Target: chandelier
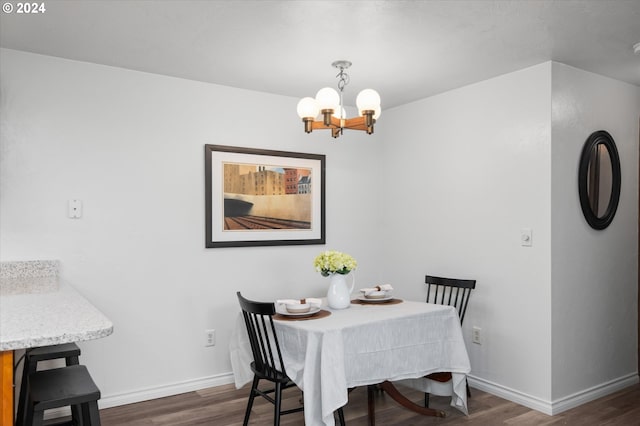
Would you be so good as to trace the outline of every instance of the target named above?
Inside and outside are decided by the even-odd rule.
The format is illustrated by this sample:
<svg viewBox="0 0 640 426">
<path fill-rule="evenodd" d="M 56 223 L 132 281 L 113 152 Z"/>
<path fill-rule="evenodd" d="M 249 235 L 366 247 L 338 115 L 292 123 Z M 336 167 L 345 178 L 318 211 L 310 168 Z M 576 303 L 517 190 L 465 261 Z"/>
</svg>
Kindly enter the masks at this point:
<svg viewBox="0 0 640 426">
<path fill-rule="evenodd" d="M 297 106 L 297 113 L 304 123 L 305 132 L 310 133 L 315 129 L 330 129 L 333 137 L 337 138 L 342 134 L 344 129 L 359 130 L 372 134 L 374 130 L 374 125 L 381 112 L 379 93 L 372 89 L 364 89 L 357 96 L 356 103 L 359 113 L 359 117 L 347 118 L 343 103 L 343 94 L 344 88 L 349 82 L 349 75 L 344 71 L 352 65 L 351 61 L 339 60 L 332 63 L 333 67 L 340 69 L 337 75 L 339 94 L 335 89 L 328 87 L 323 88 L 318 91 L 315 98 L 307 97 L 300 100 Z M 321 118 L 318 122 L 315 118 Z"/>
</svg>

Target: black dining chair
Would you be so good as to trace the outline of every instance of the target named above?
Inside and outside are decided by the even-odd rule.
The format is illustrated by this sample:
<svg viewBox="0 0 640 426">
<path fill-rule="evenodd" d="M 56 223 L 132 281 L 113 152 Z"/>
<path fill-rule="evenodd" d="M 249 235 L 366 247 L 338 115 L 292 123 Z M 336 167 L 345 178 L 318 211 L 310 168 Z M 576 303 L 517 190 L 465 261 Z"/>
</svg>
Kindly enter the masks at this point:
<svg viewBox="0 0 640 426">
<path fill-rule="evenodd" d="M 457 311 L 462 325 L 467 308 L 471 292 L 476 287 L 476 280 L 449 278 L 426 275 L 424 280 L 427 287 L 427 293 L 426 302 L 436 304 L 453 306 Z M 453 378 L 450 372 L 438 372 L 425 376 L 426 378 L 440 382 L 447 382 Z M 429 407 L 429 394 L 425 393 L 424 403 L 425 407 Z M 467 396 L 470 397 L 470 391 L 467 383 Z"/>
<path fill-rule="evenodd" d="M 261 396 L 274 405 L 274 426 L 279 426 L 281 415 L 304 411 L 304 406 L 286 410 L 281 410 L 282 391 L 297 385 L 287 376 L 272 317 L 276 314 L 274 303 L 252 301 L 243 297 L 240 292 L 236 292 L 240 304 L 249 339 L 253 357 L 250 367 L 254 375 L 243 424 L 244 426 L 248 424 L 255 396 Z M 274 384 L 274 389 L 262 390 L 258 388 L 260 380 L 266 380 Z M 345 425 L 342 407 L 338 411 L 340 425 Z"/>
</svg>

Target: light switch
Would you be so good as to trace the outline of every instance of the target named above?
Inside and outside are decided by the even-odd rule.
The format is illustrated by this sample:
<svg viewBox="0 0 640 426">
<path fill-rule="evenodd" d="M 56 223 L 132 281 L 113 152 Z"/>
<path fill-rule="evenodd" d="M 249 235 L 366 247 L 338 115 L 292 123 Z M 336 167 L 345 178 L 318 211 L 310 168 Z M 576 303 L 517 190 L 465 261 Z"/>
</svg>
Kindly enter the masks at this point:
<svg viewBox="0 0 640 426">
<path fill-rule="evenodd" d="M 530 228 L 522 228 L 521 231 L 521 245 L 524 246 L 532 246 L 532 232 Z"/>
<path fill-rule="evenodd" d="M 68 217 L 71 218 L 81 218 L 82 216 L 82 201 L 80 200 L 74 199 L 76 200 L 69 200 L 68 207 Z"/>
</svg>

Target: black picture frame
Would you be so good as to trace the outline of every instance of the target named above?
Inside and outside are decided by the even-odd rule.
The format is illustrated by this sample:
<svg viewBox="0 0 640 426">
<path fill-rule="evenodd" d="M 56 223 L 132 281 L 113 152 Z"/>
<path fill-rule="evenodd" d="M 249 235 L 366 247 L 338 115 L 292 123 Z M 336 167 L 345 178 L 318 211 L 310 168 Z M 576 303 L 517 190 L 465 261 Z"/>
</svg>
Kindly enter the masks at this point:
<svg viewBox="0 0 640 426">
<path fill-rule="evenodd" d="M 205 248 L 325 244 L 325 181 L 326 155 L 207 144 L 205 148 Z"/>
</svg>

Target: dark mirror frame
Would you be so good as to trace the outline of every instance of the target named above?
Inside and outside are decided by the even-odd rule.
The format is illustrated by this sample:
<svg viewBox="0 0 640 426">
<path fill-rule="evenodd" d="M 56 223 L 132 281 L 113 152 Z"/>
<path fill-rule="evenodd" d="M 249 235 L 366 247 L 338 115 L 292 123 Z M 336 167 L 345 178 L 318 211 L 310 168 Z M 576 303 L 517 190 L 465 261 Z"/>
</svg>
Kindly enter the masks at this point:
<svg viewBox="0 0 640 426">
<path fill-rule="evenodd" d="M 585 142 L 582 152 L 579 167 L 579 195 L 581 207 L 586 220 L 591 227 L 597 230 L 602 230 L 609 226 L 615 215 L 619 201 L 621 186 L 621 172 L 619 155 L 614 141 L 610 134 L 602 129 L 591 134 Z M 588 177 L 590 159 L 593 151 L 600 144 L 605 146 L 610 157 L 612 170 L 612 186 L 610 199 L 605 213 L 600 217 L 592 209 L 588 194 L 589 175 Z"/>
</svg>

